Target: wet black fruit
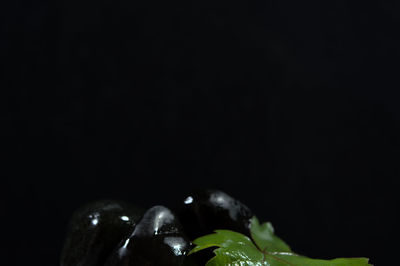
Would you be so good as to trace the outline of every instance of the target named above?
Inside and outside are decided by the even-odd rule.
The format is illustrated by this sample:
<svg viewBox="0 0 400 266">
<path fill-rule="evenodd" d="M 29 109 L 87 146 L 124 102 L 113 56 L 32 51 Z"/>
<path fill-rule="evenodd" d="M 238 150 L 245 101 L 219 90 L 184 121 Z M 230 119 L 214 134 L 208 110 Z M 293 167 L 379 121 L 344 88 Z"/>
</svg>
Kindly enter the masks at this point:
<svg viewBox="0 0 400 266">
<path fill-rule="evenodd" d="M 208 189 L 210 190 L 205 190 L 197 191 L 185 198 L 182 209 L 179 213 L 180 220 L 188 236 L 193 239 L 203 235 L 212 233 L 215 229 L 226 229 L 242 233 L 249 236 L 250 232 L 249 230 L 250 220 L 253 216 L 253 214 L 249 208 L 237 200 L 222 191 Z"/>
<path fill-rule="evenodd" d="M 134 229 L 139 219 L 142 217 L 143 211 L 128 204 L 123 202 L 107 200 L 103 200 L 90 203 L 76 211 L 71 219 L 67 236 L 62 253 L 60 264 L 62 266 L 98 266 L 103 265 L 109 255 L 120 242 L 123 239 L 130 235 Z"/>
<path fill-rule="evenodd" d="M 191 245 L 188 239 L 183 235 L 181 226 L 175 215 L 168 209 L 162 206 L 154 206 L 147 211 L 135 228 L 130 237 L 120 243 L 105 265 L 108 266 L 177 266 L 182 265 L 188 252 L 190 251 Z"/>
</svg>

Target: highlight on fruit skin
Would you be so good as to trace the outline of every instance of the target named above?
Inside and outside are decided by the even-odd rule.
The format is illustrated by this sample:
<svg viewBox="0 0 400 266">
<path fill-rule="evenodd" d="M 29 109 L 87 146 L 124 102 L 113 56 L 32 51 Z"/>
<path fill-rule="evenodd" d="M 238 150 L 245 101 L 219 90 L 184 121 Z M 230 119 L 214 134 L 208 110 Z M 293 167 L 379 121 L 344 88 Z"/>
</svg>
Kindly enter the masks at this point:
<svg viewBox="0 0 400 266">
<path fill-rule="evenodd" d="M 191 239 L 194 239 L 200 236 L 211 233 L 217 229 L 226 229 L 242 233 L 250 236 L 250 231 L 249 230 L 250 220 L 254 215 L 252 211 L 245 205 L 224 192 L 216 189 L 206 189 L 204 190 L 197 190 L 187 196 L 181 205 L 181 208 L 178 213 L 180 219 L 186 230 L 186 232 Z"/>
<path fill-rule="evenodd" d="M 143 214 L 143 210 L 125 202 L 112 200 L 101 200 L 92 202 L 86 204 L 77 210 L 72 216 L 69 223 L 67 236 L 65 240 L 60 262 L 60 266 L 75 266 L 79 265 L 86 266 L 93 266 L 104 265 L 109 253 L 113 251 L 116 245 L 124 238 L 128 236 L 141 218 Z"/>
<path fill-rule="evenodd" d="M 176 212 L 158 204 L 146 210 L 126 202 L 111 200 L 103 200 L 91 202 L 78 209 L 71 217 L 60 260 L 60 266 L 214 266 L 229 266 L 238 265 L 259 266 L 263 265 L 288 266 L 370 266 L 367 258 L 342 258 L 331 260 L 312 259 L 294 253 L 284 241 L 274 234 L 274 230 L 271 223 L 260 223 L 249 208 L 223 191 L 213 189 L 195 190 L 184 197 Z"/>
<path fill-rule="evenodd" d="M 185 257 L 191 249 L 191 243 L 183 233 L 181 225 L 175 215 L 167 208 L 163 206 L 155 206 L 146 211 L 139 223 L 135 227 L 131 235 L 127 238 L 122 240 L 109 257 L 105 265 L 110 266 L 141 265 L 182 265 Z"/>
</svg>

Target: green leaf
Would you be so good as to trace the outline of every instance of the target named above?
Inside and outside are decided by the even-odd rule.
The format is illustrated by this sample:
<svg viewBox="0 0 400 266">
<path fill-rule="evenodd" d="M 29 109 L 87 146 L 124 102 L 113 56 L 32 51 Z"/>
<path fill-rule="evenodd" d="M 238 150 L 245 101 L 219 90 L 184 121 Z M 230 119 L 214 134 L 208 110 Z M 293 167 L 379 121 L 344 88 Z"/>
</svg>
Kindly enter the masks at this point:
<svg viewBox="0 0 400 266">
<path fill-rule="evenodd" d="M 215 256 L 207 262 L 206 266 L 369 266 L 367 258 L 343 258 L 328 260 L 313 259 L 295 254 L 286 243 L 274 234 L 274 230 L 271 223 L 264 223 L 260 225 L 256 217 L 251 220 L 251 225 L 250 229 L 252 239 L 242 234 L 228 230 L 216 230 L 214 234 L 207 235 L 194 240 L 195 248 L 189 254 L 189 255 L 211 247 L 218 247 L 213 251 Z"/>
<path fill-rule="evenodd" d="M 214 261 L 209 261 L 206 265 L 230 265 L 228 264 L 220 264 L 223 262 L 246 261 L 257 261 L 263 259 L 263 255 L 248 237 L 242 234 L 235 232 L 227 230 L 216 230 L 216 233 L 197 238 L 194 242 L 197 246 L 188 253 L 191 254 L 210 247 L 220 247 L 213 252 L 216 254 L 216 259 L 211 259 Z M 216 262 L 221 263 L 219 264 L 215 264 Z"/>
<path fill-rule="evenodd" d="M 313 259 L 307 257 L 296 255 L 292 253 L 271 253 L 266 255 L 266 261 L 269 261 L 270 264 L 265 264 L 271 266 L 286 266 L 290 265 L 297 266 L 369 266 L 368 259 L 366 258 L 340 258 L 331 260 L 327 260 Z"/>
<path fill-rule="evenodd" d="M 260 225 L 258 219 L 254 216 L 251 221 L 251 236 L 258 248 L 262 251 L 275 252 L 275 251 L 284 252 L 291 252 L 290 247 L 282 240 L 274 234 L 274 229 L 271 223 L 267 222 Z"/>
</svg>

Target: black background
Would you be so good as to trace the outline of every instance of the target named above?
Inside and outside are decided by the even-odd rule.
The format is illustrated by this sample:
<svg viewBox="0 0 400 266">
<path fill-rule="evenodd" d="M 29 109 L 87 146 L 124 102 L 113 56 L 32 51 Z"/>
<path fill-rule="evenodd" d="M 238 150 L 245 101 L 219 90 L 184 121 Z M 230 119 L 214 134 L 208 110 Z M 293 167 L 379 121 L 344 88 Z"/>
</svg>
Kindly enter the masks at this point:
<svg viewBox="0 0 400 266">
<path fill-rule="evenodd" d="M 195 187 L 215 187 L 225 191 L 244 202 L 263 220 L 272 221 L 278 234 L 298 252 L 309 256 L 325 258 L 352 256 L 367 256 L 377 265 L 392 265 L 396 247 L 388 242 L 395 238 L 399 166 L 399 126 L 400 110 L 398 106 L 399 4 L 386 1 L 358 3 L 346 1 L 176 1 L 15 1 L 1 1 L 0 8 L 1 20 L 0 143 L 2 192 L 1 196 L 2 242 L 8 245 L 2 252 L 7 265 L 57 265 L 67 222 L 72 211 L 86 201 L 101 198 L 125 199 L 146 207 L 161 203 L 173 208 Z"/>
</svg>

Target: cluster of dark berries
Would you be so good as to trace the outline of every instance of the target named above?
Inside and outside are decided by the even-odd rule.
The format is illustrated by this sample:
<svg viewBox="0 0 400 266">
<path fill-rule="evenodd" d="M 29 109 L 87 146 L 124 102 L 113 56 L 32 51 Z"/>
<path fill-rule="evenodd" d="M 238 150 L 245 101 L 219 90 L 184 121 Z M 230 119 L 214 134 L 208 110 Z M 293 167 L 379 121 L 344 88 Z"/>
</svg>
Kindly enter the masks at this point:
<svg viewBox="0 0 400 266">
<path fill-rule="evenodd" d="M 208 251 L 188 256 L 189 251 L 194 247 L 191 241 L 200 236 L 212 233 L 215 229 L 227 229 L 249 235 L 249 223 L 253 215 L 249 208 L 225 193 L 217 190 L 201 190 L 191 194 L 184 199 L 176 213 L 163 206 L 154 206 L 145 211 L 127 203 L 118 201 L 98 201 L 88 204 L 75 212 L 71 219 L 67 236 L 61 256 L 61 266 L 175 266 L 204 265 L 206 261 L 212 257 L 212 253 Z"/>
</svg>

